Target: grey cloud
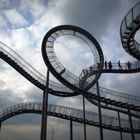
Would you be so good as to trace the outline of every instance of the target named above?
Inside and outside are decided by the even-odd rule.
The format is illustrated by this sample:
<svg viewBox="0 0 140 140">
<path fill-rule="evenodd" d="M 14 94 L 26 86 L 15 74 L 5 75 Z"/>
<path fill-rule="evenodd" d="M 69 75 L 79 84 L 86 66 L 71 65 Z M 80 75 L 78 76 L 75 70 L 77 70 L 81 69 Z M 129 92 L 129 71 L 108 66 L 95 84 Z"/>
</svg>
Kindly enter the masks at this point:
<svg viewBox="0 0 140 140">
<path fill-rule="evenodd" d="M 3 72 L 5 72 L 3 71 L 7 69 L 5 67 L 3 61 L 1 61 L 2 59 L 0 61 L 0 71 Z"/>
<path fill-rule="evenodd" d="M 121 3 L 120 4 L 120 0 L 115 1 L 109 0 L 108 2 L 99 0 L 92 0 L 82 1 L 78 0 L 74 1 L 73 0 L 71 1 L 66 1 L 68 2 L 61 1 L 60 5 L 57 6 L 58 3 L 59 5 L 59 1 L 57 4 L 56 2 L 56 8 L 54 8 L 55 14 L 61 17 L 63 21 L 63 24 L 72 24 L 83 27 L 91 33 L 93 33 L 98 40 L 102 34 L 104 34 L 105 31 L 109 23 L 112 22 L 111 19 L 115 14 L 116 16 L 116 11 L 118 10 Z"/>
<path fill-rule="evenodd" d="M 8 10 L 12 8 L 16 8 L 16 6 L 20 4 L 20 1 L 16 0 L 8 0 L 4 1 L 6 0 L 1 0 L 0 5 L 0 10 Z"/>
<path fill-rule="evenodd" d="M 4 121 L 3 124 L 9 124 L 7 125 L 11 124 L 16 125 L 29 124 L 30 122 L 30 126 L 31 125 L 35 124 L 40 125 L 41 121 L 41 114 L 37 115 L 39 114 L 33 113 L 26 113 L 24 114 L 20 114 L 16 116 L 15 116 L 12 118 L 10 118 Z"/>
<path fill-rule="evenodd" d="M 101 86 L 111 89 L 124 93 L 131 95 L 138 96 L 140 96 L 139 87 L 140 80 L 139 73 L 135 74 L 120 74 L 122 75 L 118 74 L 103 74 L 103 76 L 101 76 L 100 83 Z M 108 83 L 109 80 L 109 85 Z"/>
<path fill-rule="evenodd" d="M 25 93 L 26 95 L 26 99 L 27 97 L 28 102 L 42 102 L 42 99 L 43 91 L 38 88 L 33 86 L 33 88 L 32 88 Z"/>
<path fill-rule="evenodd" d="M 29 140 L 34 139 L 39 139 L 40 135 L 39 133 L 41 132 L 39 130 L 38 132 L 39 126 L 35 125 L 21 124 L 23 125 L 18 124 L 20 125 L 13 125 L 9 124 L 11 125 L 6 125 L 2 128 L 1 133 L 1 139 L 4 140 L 16 140 L 21 139 L 19 140 L 23 140 L 27 139 L 25 140 L 31 139 Z"/>
<path fill-rule="evenodd" d="M 13 91 L 9 89 L 3 89 L 5 90 L 0 90 L 0 108 L 2 109 L 10 106 L 18 103 L 20 103 L 24 100 L 19 96 L 15 96 Z"/>
</svg>

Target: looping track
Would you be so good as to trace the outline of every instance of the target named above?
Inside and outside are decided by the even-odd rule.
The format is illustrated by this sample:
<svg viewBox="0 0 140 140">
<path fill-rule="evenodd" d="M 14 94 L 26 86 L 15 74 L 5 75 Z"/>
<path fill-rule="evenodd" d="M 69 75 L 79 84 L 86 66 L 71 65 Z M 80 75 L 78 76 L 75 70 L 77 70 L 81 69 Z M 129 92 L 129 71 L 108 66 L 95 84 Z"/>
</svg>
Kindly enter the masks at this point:
<svg viewBox="0 0 140 140">
<path fill-rule="evenodd" d="M 89 89 L 96 83 L 100 76 L 103 68 L 103 64 L 104 60 L 103 54 L 100 46 L 96 40 L 91 34 L 84 30 L 78 27 L 70 25 L 61 25 L 53 28 L 49 31 L 47 33 L 44 37 L 42 43 L 42 55 L 45 63 L 48 68 L 53 75 L 62 83 L 74 91 L 78 92 L 77 93 L 81 91 L 83 92 L 83 90 L 86 91 Z M 58 60 L 54 50 L 55 42 L 58 37 L 62 37 L 60 36 L 73 36 L 77 38 L 79 38 L 88 44 L 94 57 L 94 61 L 99 64 L 98 69 L 98 71 L 96 71 L 96 76 L 94 72 L 94 75 L 92 70 L 91 73 L 92 75 L 85 80 L 84 79 L 84 83 L 81 87 L 81 81 L 77 76 L 70 72 L 67 68 L 63 66 L 59 60 Z"/>
<path fill-rule="evenodd" d="M 49 88 L 49 93 L 54 95 L 66 97 L 71 96 L 75 96 L 82 93 L 90 102 L 96 105 L 98 105 L 97 101 L 101 101 L 101 107 L 119 112 L 121 112 L 127 114 L 127 110 L 129 109 L 133 111 L 133 114 L 131 111 L 131 115 L 137 118 L 140 118 L 140 98 L 138 97 L 130 96 L 126 94 L 120 93 L 100 87 L 101 94 L 101 98 L 96 95 L 96 89 L 97 88 L 93 87 L 88 91 L 80 91 L 79 93 L 79 88 L 74 86 L 74 82 L 69 82 L 66 77 L 62 79 L 62 75 L 66 74 L 66 70 L 65 69 L 61 69 L 61 71 L 57 72 L 59 71 L 54 72 L 55 76 L 60 79 L 60 81 L 64 84 L 66 81 L 66 86 L 50 81 Z M 138 2 L 127 14 L 122 22 L 120 29 L 120 34 L 123 47 L 126 51 L 127 52 L 138 60 L 139 61 L 131 63 L 131 69 L 126 68 L 122 69 L 117 69 L 119 68 L 115 65 L 110 69 L 103 68 L 103 57 L 100 49 L 99 47 L 99 51 L 101 55 L 100 62 L 101 62 L 100 69 L 102 73 L 133 73 L 140 72 L 140 44 L 135 40 L 135 36 L 140 27 L 140 2 Z M 21 57 L 14 51 L 12 49 L 1 42 L 0 43 L 0 58 L 1 58 L 10 65 L 22 75 L 32 83 L 39 88 L 43 90 L 44 90 L 45 86 L 45 77 L 37 71 L 30 65 Z M 93 83 L 96 84 L 96 79 L 89 87 L 85 88 L 86 90 L 90 88 Z M 49 69 L 54 70 L 52 66 L 51 69 L 49 64 Z"/>
</svg>

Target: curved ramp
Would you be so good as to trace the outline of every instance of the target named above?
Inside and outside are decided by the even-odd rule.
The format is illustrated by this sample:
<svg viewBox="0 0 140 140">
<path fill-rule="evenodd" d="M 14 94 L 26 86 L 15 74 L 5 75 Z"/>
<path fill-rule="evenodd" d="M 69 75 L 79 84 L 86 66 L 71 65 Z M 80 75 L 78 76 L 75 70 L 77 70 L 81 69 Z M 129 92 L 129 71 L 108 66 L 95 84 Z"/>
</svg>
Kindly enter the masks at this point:
<svg viewBox="0 0 140 140">
<path fill-rule="evenodd" d="M 1 42 L 0 43 L 0 57 L 9 64 L 22 75 L 28 80 L 32 83 L 39 88 L 43 90 L 45 86 L 45 76 L 44 76 L 40 73 L 28 63 L 12 49 Z M 119 107 L 128 108 L 139 111 L 140 109 L 139 104 L 140 106 L 140 97 L 131 96 L 126 94 L 117 92 L 100 87 L 101 95 L 101 101 L 106 104 L 110 104 Z M 68 88 L 61 84 L 59 84 L 50 80 L 49 87 L 49 92 L 52 94 L 59 96 L 65 96 L 65 97 L 78 95 L 79 93 L 74 92 Z M 91 91 L 85 96 L 93 103 L 94 101 L 92 100 L 98 100 L 99 98 L 96 94 L 96 89 L 97 88 L 93 87 L 89 90 Z M 134 71 L 136 70 L 134 66 Z"/>
<path fill-rule="evenodd" d="M 18 104 L 2 110 L 0 112 L 0 122 L 2 122 L 10 118 L 20 114 L 27 113 L 34 113 L 41 114 L 42 112 L 42 104 L 40 103 L 21 103 L 23 104 Z M 121 126 L 120 128 L 118 118 L 114 117 L 106 116 L 108 115 L 103 115 L 102 118 L 102 124 L 103 128 L 116 131 L 120 131 L 128 133 L 134 132 L 135 133 L 140 133 L 140 121 L 138 120 L 133 120 L 133 130 L 130 130 L 130 127 L 129 120 L 121 118 Z M 83 115 L 83 111 L 82 110 L 68 107 L 56 105 L 50 104 L 48 107 L 48 115 L 58 117 L 63 119 L 70 120 L 81 123 L 84 123 Z M 98 114 L 94 113 L 95 112 L 86 111 L 86 118 L 85 123 L 96 127 L 100 127 L 99 118 L 98 119 Z"/>
<path fill-rule="evenodd" d="M 135 58 L 139 60 L 140 60 L 140 45 L 136 39 L 135 40 L 135 36 L 137 32 L 140 28 L 140 2 L 139 2 L 131 9 L 130 9 L 124 18 L 121 24 L 120 30 L 120 34 L 123 47 L 126 51 L 128 53 L 134 57 Z"/>
</svg>

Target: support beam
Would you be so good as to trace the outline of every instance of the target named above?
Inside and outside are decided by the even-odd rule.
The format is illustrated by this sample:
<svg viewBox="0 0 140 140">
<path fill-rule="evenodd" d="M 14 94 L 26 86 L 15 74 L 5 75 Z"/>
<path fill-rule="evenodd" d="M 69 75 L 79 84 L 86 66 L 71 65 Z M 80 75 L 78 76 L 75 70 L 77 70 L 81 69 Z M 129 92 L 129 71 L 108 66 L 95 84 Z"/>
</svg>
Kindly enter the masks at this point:
<svg viewBox="0 0 140 140">
<path fill-rule="evenodd" d="M 132 140 L 135 140 L 135 136 L 133 130 L 133 124 L 131 114 L 130 109 L 128 109 L 128 114 L 130 125 L 131 134 Z"/>
<path fill-rule="evenodd" d="M 121 124 L 120 113 L 118 111 L 118 118 L 120 131 L 120 136 L 121 140 L 123 140 L 123 137 L 121 129 Z"/>
<path fill-rule="evenodd" d="M 0 133 L 1 131 L 2 123 L 0 121 Z"/>
<path fill-rule="evenodd" d="M 99 117 L 100 129 L 100 140 L 103 140 L 103 132 L 102 121 L 102 117 L 101 114 L 102 116 L 101 112 L 101 108 L 100 99 L 98 97 L 98 113 Z M 97 80 L 96 86 L 97 92 L 97 96 L 100 97 L 99 84 Z"/>
<path fill-rule="evenodd" d="M 51 140 L 54 140 L 54 129 L 52 127 L 52 135 Z"/>
<path fill-rule="evenodd" d="M 42 120 L 41 125 L 41 134 L 40 139 L 43 140 L 47 140 L 47 117 L 48 103 L 48 95 L 49 81 L 49 70 L 47 70 L 46 85 L 46 86 L 43 92 L 43 99 L 42 103 L 43 101 L 42 106 L 42 119 L 41 122 Z"/>
<path fill-rule="evenodd" d="M 70 122 L 70 140 L 73 140 L 73 123 L 71 119 Z"/>
<path fill-rule="evenodd" d="M 85 99 L 83 95 L 83 113 L 84 125 L 84 140 L 86 140 L 86 127 L 85 118 L 86 120 L 85 115 Z"/>
</svg>

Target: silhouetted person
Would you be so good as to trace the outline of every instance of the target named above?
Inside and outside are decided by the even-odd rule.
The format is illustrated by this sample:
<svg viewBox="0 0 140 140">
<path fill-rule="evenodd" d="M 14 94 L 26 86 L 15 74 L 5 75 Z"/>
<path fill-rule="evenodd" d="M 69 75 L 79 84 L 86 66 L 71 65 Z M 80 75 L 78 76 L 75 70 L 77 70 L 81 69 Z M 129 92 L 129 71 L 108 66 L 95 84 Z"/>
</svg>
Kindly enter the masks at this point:
<svg viewBox="0 0 140 140">
<path fill-rule="evenodd" d="M 107 61 L 105 61 L 104 65 L 105 63 L 105 69 L 107 69 Z"/>
<path fill-rule="evenodd" d="M 117 62 L 118 64 L 119 69 L 122 69 L 120 62 L 120 60 Z"/>
<path fill-rule="evenodd" d="M 112 64 L 110 60 L 108 63 L 109 70 L 113 69 L 112 68 Z"/>
<path fill-rule="evenodd" d="M 127 63 L 128 69 L 131 69 L 131 63 L 128 61 Z"/>
</svg>

